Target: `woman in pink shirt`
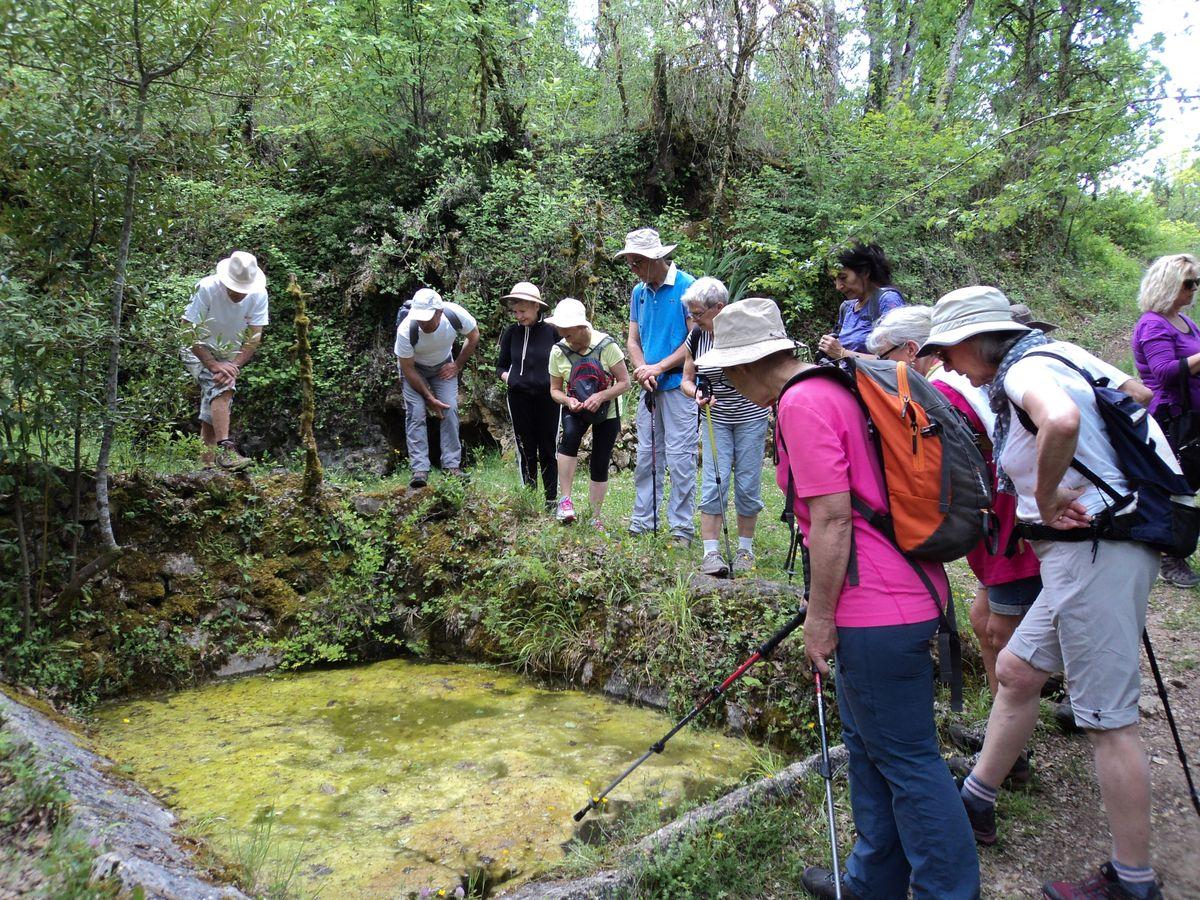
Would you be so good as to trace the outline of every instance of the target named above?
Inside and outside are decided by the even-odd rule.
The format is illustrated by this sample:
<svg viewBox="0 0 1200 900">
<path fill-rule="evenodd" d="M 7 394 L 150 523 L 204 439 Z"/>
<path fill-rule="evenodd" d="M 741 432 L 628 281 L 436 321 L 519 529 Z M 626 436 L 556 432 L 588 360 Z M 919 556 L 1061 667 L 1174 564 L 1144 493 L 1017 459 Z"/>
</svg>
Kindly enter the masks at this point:
<svg viewBox="0 0 1200 900">
<path fill-rule="evenodd" d="M 937 602 L 893 543 L 852 510 L 852 494 L 879 511 L 888 508 L 880 464 L 857 400 L 847 388 L 826 378 L 809 378 L 790 386 L 792 378 L 815 367 L 794 357 L 795 343 L 787 337 L 778 308 L 771 300 L 752 298 L 727 306 L 714 320 L 714 346 L 696 364 L 721 368 L 734 388 L 759 406 L 777 405 L 777 484 L 795 497 L 795 513 L 808 550 L 810 594 L 803 639 L 807 661 L 824 674 L 836 654 L 838 707 L 849 760 L 851 800 L 858 840 L 847 861 L 842 897 L 907 897 L 910 887 L 915 898 L 975 898 L 980 895 L 978 861 L 969 822 L 939 749 L 933 713 L 934 677 L 929 645 L 950 590 L 940 564 L 918 563 L 942 595 Z M 834 897 L 833 872 L 816 866 L 805 869 L 803 886 L 816 897 Z"/>
</svg>

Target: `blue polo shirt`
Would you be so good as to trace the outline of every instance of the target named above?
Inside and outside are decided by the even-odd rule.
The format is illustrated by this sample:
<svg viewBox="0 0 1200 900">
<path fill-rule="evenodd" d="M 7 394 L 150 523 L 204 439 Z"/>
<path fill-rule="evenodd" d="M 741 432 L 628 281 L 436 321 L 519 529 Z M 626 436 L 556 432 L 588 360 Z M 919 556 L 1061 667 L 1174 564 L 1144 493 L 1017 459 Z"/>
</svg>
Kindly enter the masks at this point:
<svg viewBox="0 0 1200 900">
<path fill-rule="evenodd" d="M 630 321 L 638 325 L 641 347 L 646 363 L 654 364 L 669 356 L 684 343 L 688 335 L 688 321 L 687 310 L 682 301 L 683 295 L 695 280 L 689 273 L 678 270 L 673 262 L 663 283 L 655 290 L 643 282 L 634 287 L 631 295 Z M 679 388 L 682 380 L 682 363 L 677 373 L 665 373 L 657 379 L 658 392 Z"/>
</svg>

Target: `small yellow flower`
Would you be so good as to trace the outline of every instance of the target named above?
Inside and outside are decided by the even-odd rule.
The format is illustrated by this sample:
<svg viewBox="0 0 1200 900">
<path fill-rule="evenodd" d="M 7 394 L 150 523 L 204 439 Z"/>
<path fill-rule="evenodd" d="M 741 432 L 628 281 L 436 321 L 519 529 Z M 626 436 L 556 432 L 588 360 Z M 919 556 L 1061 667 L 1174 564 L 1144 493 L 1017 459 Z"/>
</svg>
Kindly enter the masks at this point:
<svg viewBox="0 0 1200 900">
<path fill-rule="evenodd" d="M 438 896 L 444 896 L 447 894 L 446 893 L 445 889 L 439 889 L 437 893 Z"/>
<path fill-rule="evenodd" d="M 815 726 L 813 722 L 809 722 L 808 721 L 807 726 L 809 729 L 813 729 Z"/>
<path fill-rule="evenodd" d="M 714 840 L 722 840 L 724 837 L 724 833 L 719 831 L 714 833 Z"/>
<path fill-rule="evenodd" d="M 605 797 L 602 801 L 602 803 L 606 804 L 609 802 L 607 797 Z"/>
<path fill-rule="evenodd" d="M 132 721 L 128 718 L 123 718 L 123 723 L 128 724 L 132 723 L 130 722 Z"/>
</svg>

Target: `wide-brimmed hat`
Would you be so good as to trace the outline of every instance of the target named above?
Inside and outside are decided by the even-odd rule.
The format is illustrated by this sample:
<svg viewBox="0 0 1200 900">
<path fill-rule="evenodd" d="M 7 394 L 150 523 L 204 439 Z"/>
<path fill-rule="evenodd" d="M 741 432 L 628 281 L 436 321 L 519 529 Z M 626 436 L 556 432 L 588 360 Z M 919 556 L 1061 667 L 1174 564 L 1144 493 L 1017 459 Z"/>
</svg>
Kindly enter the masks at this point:
<svg viewBox="0 0 1200 900">
<path fill-rule="evenodd" d="M 437 313 L 444 308 L 444 303 L 440 295 L 434 289 L 422 288 L 415 293 L 410 303 L 409 312 L 409 318 L 416 322 L 426 322 L 432 320 Z"/>
<path fill-rule="evenodd" d="M 509 293 L 500 298 L 504 301 L 529 301 L 548 308 L 548 304 L 542 300 L 540 292 L 537 286 L 530 282 L 520 282 L 515 284 Z"/>
<path fill-rule="evenodd" d="M 794 349 L 798 344 L 787 336 L 779 309 L 771 299 L 752 297 L 727 305 L 713 320 L 714 338 L 712 348 L 695 360 L 696 366 L 723 367 L 751 363 L 778 351 Z"/>
<path fill-rule="evenodd" d="M 229 257 L 218 262 L 216 272 L 218 279 L 226 288 L 239 293 L 247 294 L 262 291 L 266 285 L 266 277 L 260 268 L 254 255 L 243 251 L 234 251 Z"/>
<path fill-rule="evenodd" d="M 939 299 L 933 308 L 929 337 L 918 352 L 919 356 L 929 355 L 941 347 L 954 346 L 969 338 L 985 333 L 1030 331 L 1029 326 L 1014 321 L 1009 300 L 999 289 L 991 286 L 976 285 L 951 291 Z"/>
<path fill-rule="evenodd" d="M 1048 333 L 1059 327 L 1055 324 L 1033 319 L 1033 314 L 1027 304 L 1011 304 L 1011 316 L 1014 321 L 1038 330 Z"/>
<path fill-rule="evenodd" d="M 591 327 L 583 303 L 576 299 L 567 297 L 561 300 L 555 307 L 552 315 L 544 319 L 547 323 L 560 328 L 568 328 L 582 326 Z"/>
<path fill-rule="evenodd" d="M 629 232 L 625 238 L 625 246 L 614 255 L 618 257 L 631 254 L 653 259 L 660 259 L 669 255 L 676 248 L 676 244 L 665 245 L 661 243 L 659 233 L 653 228 L 643 228 Z"/>
</svg>

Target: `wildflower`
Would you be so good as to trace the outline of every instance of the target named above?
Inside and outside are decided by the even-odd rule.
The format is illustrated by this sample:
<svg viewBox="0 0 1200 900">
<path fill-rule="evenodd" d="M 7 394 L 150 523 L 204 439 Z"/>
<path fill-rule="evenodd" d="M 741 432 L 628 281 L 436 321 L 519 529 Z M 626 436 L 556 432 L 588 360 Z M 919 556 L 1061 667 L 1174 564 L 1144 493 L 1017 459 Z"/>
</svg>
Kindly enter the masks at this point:
<svg viewBox="0 0 1200 900">
<path fill-rule="evenodd" d="M 722 840 L 724 837 L 724 833 L 719 831 L 714 833 L 714 839 L 718 841 Z"/>
<path fill-rule="evenodd" d="M 123 718 L 123 720 L 122 720 L 124 724 L 130 724 L 132 721 L 128 718 Z"/>
<path fill-rule="evenodd" d="M 437 892 L 437 896 L 442 897 L 446 896 L 446 892 L 444 888 L 443 889 L 439 889 Z"/>
<path fill-rule="evenodd" d="M 465 898 L 465 889 L 460 885 L 455 888 L 454 896 L 458 898 Z"/>
</svg>

